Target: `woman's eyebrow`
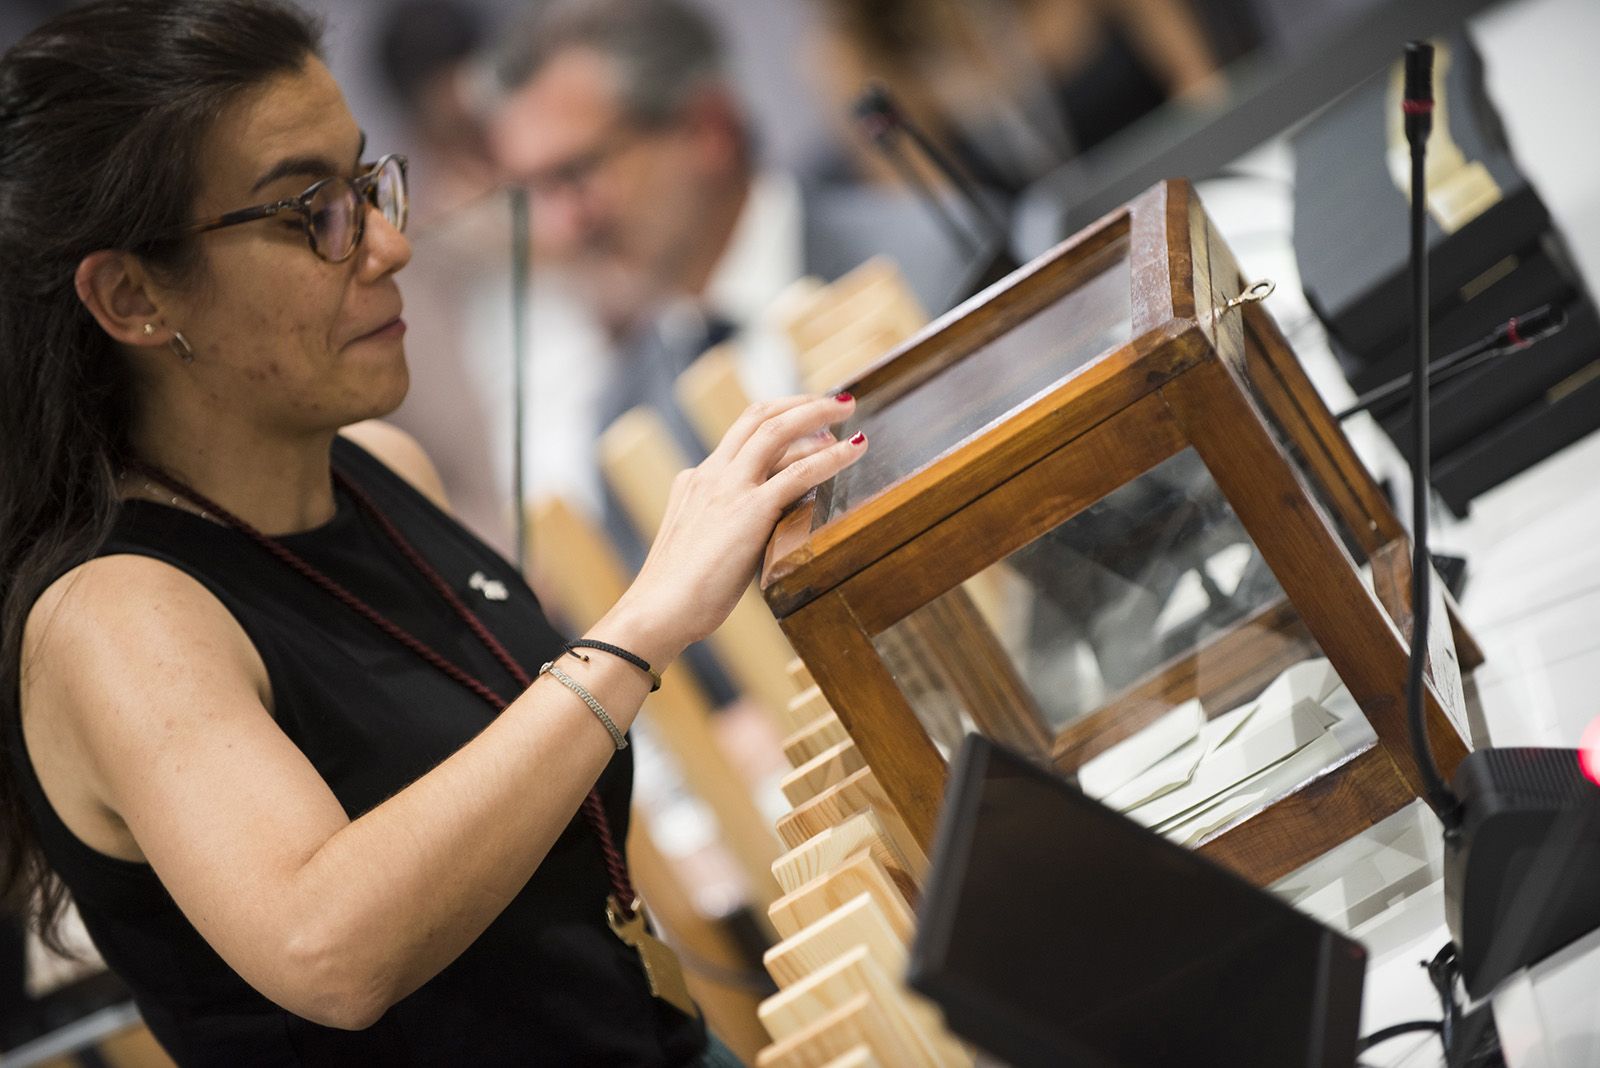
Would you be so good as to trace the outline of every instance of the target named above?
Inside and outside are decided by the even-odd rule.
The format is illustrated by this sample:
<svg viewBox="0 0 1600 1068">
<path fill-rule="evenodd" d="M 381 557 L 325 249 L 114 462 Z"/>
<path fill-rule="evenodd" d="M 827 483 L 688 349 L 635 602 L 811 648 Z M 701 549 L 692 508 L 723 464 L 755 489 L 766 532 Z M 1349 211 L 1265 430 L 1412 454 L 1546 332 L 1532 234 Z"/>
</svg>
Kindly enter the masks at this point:
<svg viewBox="0 0 1600 1068">
<path fill-rule="evenodd" d="M 283 178 L 298 175 L 302 175 L 312 178 L 328 177 L 336 173 L 336 166 L 324 156 L 293 156 L 280 161 L 275 165 L 252 186 L 251 192 L 255 193 Z"/>
<path fill-rule="evenodd" d="M 326 157 L 315 155 L 303 155 L 286 158 L 278 162 L 252 186 L 251 192 L 256 193 L 271 184 L 283 178 L 300 175 L 313 179 L 328 177 L 340 172 L 339 168 Z M 362 130 L 354 162 L 355 170 L 359 168 L 367 146 L 367 134 Z"/>
</svg>

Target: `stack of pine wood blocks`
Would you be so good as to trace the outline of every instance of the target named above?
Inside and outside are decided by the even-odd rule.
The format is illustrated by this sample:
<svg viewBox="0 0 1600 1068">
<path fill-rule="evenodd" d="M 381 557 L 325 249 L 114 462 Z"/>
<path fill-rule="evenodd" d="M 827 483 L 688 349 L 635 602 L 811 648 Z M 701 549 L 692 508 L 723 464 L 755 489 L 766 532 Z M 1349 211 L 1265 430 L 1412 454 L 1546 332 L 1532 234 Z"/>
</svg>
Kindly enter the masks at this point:
<svg viewBox="0 0 1600 1068">
<path fill-rule="evenodd" d="M 791 718 L 801 724 L 784 744 L 793 769 L 781 783 L 792 809 L 776 825 L 788 850 L 771 867 L 783 894 L 768 910 L 781 941 L 765 953 L 764 964 L 780 991 L 763 1002 L 757 1012 L 774 1041 L 758 1057 L 757 1068 L 844 1068 L 972 1065 L 974 1056 L 948 1033 L 937 1009 L 904 985 L 919 889 L 927 873 L 927 857 L 885 795 L 831 707 L 797 660 L 790 670 L 804 690 L 790 703 Z"/>
</svg>

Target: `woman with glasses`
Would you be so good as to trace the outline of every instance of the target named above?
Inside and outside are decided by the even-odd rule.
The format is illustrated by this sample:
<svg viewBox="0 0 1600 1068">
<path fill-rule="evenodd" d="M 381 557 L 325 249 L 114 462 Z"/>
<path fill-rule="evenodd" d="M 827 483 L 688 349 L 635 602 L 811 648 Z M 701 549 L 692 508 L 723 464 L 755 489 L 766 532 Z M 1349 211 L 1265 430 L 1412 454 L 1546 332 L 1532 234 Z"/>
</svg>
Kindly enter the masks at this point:
<svg viewBox="0 0 1600 1068">
<path fill-rule="evenodd" d="M 662 529 L 637 582 L 593 630 L 564 645 L 515 571 L 448 517 L 435 476 L 412 442 L 370 420 L 396 409 L 407 387 L 399 272 L 407 260 L 405 161 L 371 157 L 302 13 L 272 0 L 98 0 L 55 18 L 0 59 L 0 705 L 2 885 L 35 908 L 48 933 L 69 891 L 104 958 L 131 986 L 150 1028 L 181 1064 L 722 1064 L 727 1051 L 707 1037 L 670 956 L 644 925 L 623 858 L 631 769 L 626 732 L 662 669 L 730 611 L 783 507 L 863 454 L 864 439 L 835 443 L 824 429 L 850 413 L 850 398 L 796 398 L 748 411 L 704 464 L 678 478 Z"/>
</svg>

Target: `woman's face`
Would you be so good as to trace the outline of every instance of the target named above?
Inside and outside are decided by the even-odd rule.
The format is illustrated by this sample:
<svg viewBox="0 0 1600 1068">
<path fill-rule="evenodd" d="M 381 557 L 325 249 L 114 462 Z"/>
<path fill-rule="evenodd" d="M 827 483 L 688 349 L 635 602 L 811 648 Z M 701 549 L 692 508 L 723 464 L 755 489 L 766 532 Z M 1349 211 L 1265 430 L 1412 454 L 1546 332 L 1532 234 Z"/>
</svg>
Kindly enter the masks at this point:
<svg viewBox="0 0 1600 1068">
<path fill-rule="evenodd" d="M 408 382 L 403 343 L 402 298 L 394 275 L 410 259 L 410 244 L 379 212 L 367 208 L 364 237 L 352 256 L 340 263 L 328 263 L 310 249 L 298 215 L 290 213 L 203 233 L 201 267 L 183 287 L 161 295 L 162 319 L 185 336 L 196 356 L 184 376 L 204 391 L 205 406 L 253 423 L 256 431 L 293 434 L 328 430 L 394 410 L 404 398 Z M 374 160 L 326 65 L 313 57 L 300 72 L 274 79 L 224 112 L 203 145 L 196 221 L 296 196 L 323 177 L 359 175 Z"/>
</svg>

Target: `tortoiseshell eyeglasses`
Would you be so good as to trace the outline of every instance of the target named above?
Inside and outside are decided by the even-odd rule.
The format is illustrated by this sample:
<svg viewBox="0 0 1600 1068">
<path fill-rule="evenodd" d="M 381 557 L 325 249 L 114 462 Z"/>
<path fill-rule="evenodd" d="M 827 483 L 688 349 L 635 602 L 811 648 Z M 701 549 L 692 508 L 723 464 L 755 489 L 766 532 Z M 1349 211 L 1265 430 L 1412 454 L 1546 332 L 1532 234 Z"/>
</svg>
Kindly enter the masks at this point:
<svg viewBox="0 0 1600 1068">
<path fill-rule="evenodd" d="M 291 212 L 297 214 L 312 250 L 323 259 L 337 264 L 351 257 L 364 236 L 368 205 L 377 208 L 391 225 L 403 232 L 408 218 L 407 158 L 392 154 L 380 158 L 369 171 L 353 179 L 339 176 L 322 179 L 297 196 L 262 205 L 232 211 L 214 219 L 190 224 L 185 230 L 192 233 L 207 232 Z"/>
</svg>

